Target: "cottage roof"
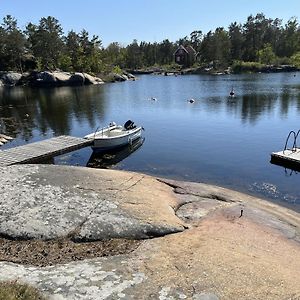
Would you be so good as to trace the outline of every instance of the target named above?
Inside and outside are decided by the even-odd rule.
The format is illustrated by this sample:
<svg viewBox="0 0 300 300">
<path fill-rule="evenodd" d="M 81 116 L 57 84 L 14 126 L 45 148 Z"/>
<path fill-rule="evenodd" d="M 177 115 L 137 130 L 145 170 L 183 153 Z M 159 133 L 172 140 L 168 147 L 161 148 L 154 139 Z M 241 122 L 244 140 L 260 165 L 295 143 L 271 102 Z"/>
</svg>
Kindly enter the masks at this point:
<svg viewBox="0 0 300 300">
<path fill-rule="evenodd" d="M 197 53 L 193 47 L 189 45 L 185 48 L 189 53 L 194 54 L 196 54 Z"/>
<path fill-rule="evenodd" d="M 185 47 L 182 45 L 180 45 L 176 50 L 174 53 L 174 55 L 180 50 L 182 50 L 188 54 L 197 55 L 197 53 L 193 47 L 189 45 Z"/>
<path fill-rule="evenodd" d="M 180 50 L 184 50 L 188 55 L 189 51 L 182 45 L 180 45 L 176 50 L 174 53 L 175 54 Z"/>
</svg>

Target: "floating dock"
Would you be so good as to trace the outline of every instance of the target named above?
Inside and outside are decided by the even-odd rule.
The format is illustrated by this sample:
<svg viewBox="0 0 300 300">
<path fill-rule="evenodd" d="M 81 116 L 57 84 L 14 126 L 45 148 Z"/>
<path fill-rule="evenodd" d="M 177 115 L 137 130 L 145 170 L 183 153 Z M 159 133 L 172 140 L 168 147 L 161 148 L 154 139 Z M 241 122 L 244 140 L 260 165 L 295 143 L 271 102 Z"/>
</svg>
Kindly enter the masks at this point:
<svg viewBox="0 0 300 300">
<path fill-rule="evenodd" d="M 296 132 L 292 130 L 288 135 L 286 141 L 285 146 L 283 151 L 275 152 L 271 153 L 271 163 L 279 165 L 290 168 L 295 170 L 299 170 L 300 168 L 300 149 L 297 145 L 297 139 L 300 134 L 300 129 Z M 288 148 L 288 143 L 291 137 L 292 141 L 292 147 Z"/>
<path fill-rule="evenodd" d="M 287 149 L 282 151 L 276 152 L 271 153 L 271 163 L 277 164 L 283 166 L 290 167 L 294 167 L 299 170 L 300 166 L 300 148 L 296 148 L 292 150 L 291 149 Z"/>
<path fill-rule="evenodd" d="M 60 136 L 45 140 L 24 145 L 0 151 L 0 167 L 12 165 L 16 164 L 35 163 L 43 161 L 59 155 L 80 149 L 92 145 L 93 140 L 85 139 L 76 137 L 68 136 Z"/>
</svg>

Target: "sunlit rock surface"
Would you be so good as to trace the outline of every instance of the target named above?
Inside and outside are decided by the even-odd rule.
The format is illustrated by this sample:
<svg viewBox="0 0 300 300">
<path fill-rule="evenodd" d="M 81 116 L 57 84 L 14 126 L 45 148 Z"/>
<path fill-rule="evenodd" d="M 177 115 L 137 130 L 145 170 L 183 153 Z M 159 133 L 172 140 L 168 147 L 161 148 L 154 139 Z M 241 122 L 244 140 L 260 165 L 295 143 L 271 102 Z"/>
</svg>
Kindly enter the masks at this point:
<svg viewBox="0 0 300 300">
<path fill-rule="evenodd" d="M 168 234 L 184 230 L 184 222 L 177 218 L 171 206 L 174 202 L 170 189 L 158 182 L 153 178 L 139 174 L 106 170 L 100 171 L 94 169 L 58 166 L 36 165 L 20 166 L 0 168 L 0 183 L 2 187 L 0 205 L 0 235 L 21 239 L 50 239 L 68 236 L 72 236 L 75 240 L 98 240 L 110 238 L 122 238 L 126 237 L 138 239 Z"/>
<path fill-rule="evenodd" d="M 1 80 L 4 85 L 13 86 L 17 85 L 22 77 L 22 74 L 15 72 L 0 72 L 0 78 Z"/>
<path fill-rule="evenodd" d="M 128 172 L 57 166 L 30 166 L 3 167 L 0 171 L 0 226 L 1 234 L 13 238 L 35 238 L 50 239 L 62 236 L 68 236 L 77 241 L 124 237 L 144 240 L 136 250 L 128 254 L 97 258 L 43 267 L 0 262 L 0 280 L 18 280 L 33 284 L 52 299 L 210 299 L 300 299 L 300 218 L 298 213 L 250 196 L 222 188 L 199 183 L 180 182 L 154 178 L 146 175 Z"/>
</svg>

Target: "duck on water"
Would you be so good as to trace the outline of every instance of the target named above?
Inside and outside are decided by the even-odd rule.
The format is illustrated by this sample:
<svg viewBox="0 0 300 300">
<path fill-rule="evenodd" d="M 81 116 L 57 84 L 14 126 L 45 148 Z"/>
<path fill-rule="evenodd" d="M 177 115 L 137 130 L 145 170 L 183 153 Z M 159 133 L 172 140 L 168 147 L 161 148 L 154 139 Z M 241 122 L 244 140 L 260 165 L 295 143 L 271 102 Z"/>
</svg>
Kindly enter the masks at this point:
<svg viewBox="0 0 300 300">
<path fill-rule="evenodd" d="M 232 86 L 232 88 L 230 92 L 229 95 L 232 99 L 235 95 L 235 92 Z"/>
</svg>

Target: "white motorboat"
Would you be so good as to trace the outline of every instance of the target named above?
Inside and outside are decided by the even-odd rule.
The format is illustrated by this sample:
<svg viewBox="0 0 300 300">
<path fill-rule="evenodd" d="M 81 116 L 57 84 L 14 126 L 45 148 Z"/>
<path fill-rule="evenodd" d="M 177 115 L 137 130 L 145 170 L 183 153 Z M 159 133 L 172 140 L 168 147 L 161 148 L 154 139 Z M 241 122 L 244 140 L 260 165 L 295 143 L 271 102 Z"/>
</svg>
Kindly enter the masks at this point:
<svg viewBox="0 0 300 300">
<path fill-rule="evenodd" d="M 128 144 L 132 144 L 135 140 L 141 137 L 141 132 L 144 127 L 137 127 L 132 120 L 128 120 L 124 125 L 125 126 L 115 124 L 117 123 L 112 122 L 106 127 L 104 127 L 98 130 L 98 129 L 93 133 L 86 135 L 84 138 L 93 140 L 92 150 L 96 151 L 103 151 L 111 149 L 115 149 Z"/>
</svg>

